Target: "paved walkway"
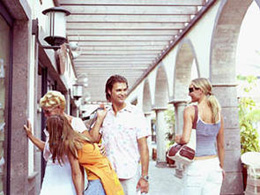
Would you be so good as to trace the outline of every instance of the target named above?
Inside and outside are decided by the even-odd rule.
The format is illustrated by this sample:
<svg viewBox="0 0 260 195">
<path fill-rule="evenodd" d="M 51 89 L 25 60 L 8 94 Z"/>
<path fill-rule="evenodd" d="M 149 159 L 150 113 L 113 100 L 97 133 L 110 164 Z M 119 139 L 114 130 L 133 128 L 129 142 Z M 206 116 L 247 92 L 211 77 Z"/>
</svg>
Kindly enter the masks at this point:
<svg viewBox="0 0 260 195">
<path fill-rule="evenodd" d="M 181 180 L 174 176 L 175 172 L 175 169 L 171 167 L 165 166 L 159 166 L 161 167 L 156 166 L 156 162 L 152 160 L 150 160 L 149 171 L 150 179 L 149 184 L 150 182 L 150 186 L 149 195 L 181 195 L 182 185 L 182 184 Z"/>
</svg>

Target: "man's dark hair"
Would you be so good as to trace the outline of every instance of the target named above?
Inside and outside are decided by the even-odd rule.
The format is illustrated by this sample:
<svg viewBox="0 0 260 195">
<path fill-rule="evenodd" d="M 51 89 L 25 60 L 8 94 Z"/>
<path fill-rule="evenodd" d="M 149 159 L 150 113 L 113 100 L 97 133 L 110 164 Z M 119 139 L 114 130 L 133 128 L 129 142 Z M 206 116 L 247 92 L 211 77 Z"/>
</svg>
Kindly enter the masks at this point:
<svg viewBox="0 0 260 195">
<path fill-rule="evenodd" d="M 118 75 L 112 75 L 107 81 L 105 89 L 106 97 L 106 98 L 109 102 L 111 97 L 110 94 L 109 95 L 108 91 L 112 91 L 113 85 L 116 83 L 126 83 L 128 89 L 128 82 L 126 78 L 122 76 Z"/>
</svg>

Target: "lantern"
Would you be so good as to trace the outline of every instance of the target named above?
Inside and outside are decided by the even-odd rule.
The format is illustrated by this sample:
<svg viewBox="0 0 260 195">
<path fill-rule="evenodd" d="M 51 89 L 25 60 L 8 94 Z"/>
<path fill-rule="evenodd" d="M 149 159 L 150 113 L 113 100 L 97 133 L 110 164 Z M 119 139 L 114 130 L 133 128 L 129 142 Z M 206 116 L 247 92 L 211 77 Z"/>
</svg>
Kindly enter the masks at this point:
<svg viewBox="0 0 260 195">
<path fill-rule="evenodd" d="M 80 84 L 74 84 L 73 87 L 73 91 L 72 89 L 73 94 L 73 98 L 77 100 L 83 96 L 83 86 Z"/>
<path fill-rule="evenodd" d="M 42 13 L 48 17 L 46 25 L 46 31 L 47 37 L 44 38 L 45 41 L 52 46 L 59 46 L 66 42 L 66 16 L 70 15 L 70 12 L 65 9 L 61 7 L 55 7 L 44 10 Z"/>
</svg>

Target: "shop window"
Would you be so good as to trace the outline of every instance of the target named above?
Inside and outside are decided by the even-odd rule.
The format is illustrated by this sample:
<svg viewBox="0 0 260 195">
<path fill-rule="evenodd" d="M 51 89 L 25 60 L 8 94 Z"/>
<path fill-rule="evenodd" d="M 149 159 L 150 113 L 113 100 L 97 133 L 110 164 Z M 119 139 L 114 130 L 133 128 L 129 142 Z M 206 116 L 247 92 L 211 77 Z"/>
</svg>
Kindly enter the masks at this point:
<svg viewBox="0 0 260 195">
<path fill-rule="evenodd" d="M 10 28 L 3 17 L 0 14 L 0 69 L 0 194 L 4 194 L 4 187 L 7 170 L 7 158 L 6 156 L 7 152 L 5 151 L 5 147 L 7 144 L 7 113 L 8 115 L 7 106 L 7 100 L 8 80 L 7 73 L 8 73 L 7 69 L 10 63 L 9 59 L 10 59 L 9 53 L 10 49 Z"/>
</svg>

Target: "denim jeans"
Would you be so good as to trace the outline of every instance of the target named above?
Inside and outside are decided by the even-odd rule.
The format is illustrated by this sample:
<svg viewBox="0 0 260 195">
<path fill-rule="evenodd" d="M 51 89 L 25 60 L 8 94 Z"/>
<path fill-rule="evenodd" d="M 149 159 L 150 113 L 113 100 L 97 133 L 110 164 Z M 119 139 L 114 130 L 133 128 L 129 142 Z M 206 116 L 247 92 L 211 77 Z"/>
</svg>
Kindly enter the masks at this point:
<svg viewBox="0 0 260 195">
<path fill-rule="evenodd" d="M 219 161 L 217 157 L 212 159 L 202 160 L 195 160 L 194 162 L 187 166 L 184 175 L 184 195 L 191 195 L 189 194 L 196 195 L 219 195 L 220 193 L 223 178 L 222 174 L 222 170 L 219 165 Z"/>
<path fill-rule="evenodd" d="M 88 185 L 85 191 L 84 190 L 84 195 L 106 195 L 105 191 L 104 190 L 103 186 L 100 180 L 98 179 L 96 180 L 90 180 L 88 181 Z"/>
</svg>

